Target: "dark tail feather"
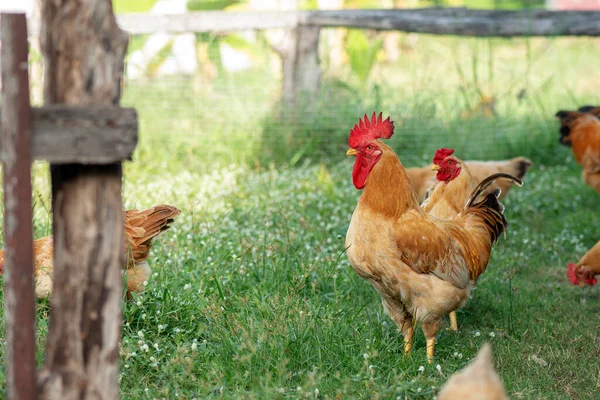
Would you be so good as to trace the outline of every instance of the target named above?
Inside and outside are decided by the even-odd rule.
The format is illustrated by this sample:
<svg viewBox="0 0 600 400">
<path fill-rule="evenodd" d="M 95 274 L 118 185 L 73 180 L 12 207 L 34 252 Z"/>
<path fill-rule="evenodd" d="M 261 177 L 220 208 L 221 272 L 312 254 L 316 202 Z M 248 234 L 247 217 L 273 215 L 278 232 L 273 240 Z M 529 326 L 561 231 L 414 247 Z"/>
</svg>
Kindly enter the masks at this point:
<svg viewBox="0 0 600 400">
<path fill-rule="evenodd" d="M 472 207 L 476 199 L 498 179 L 501 178 L 511 180 L 520 187 L 523 184 L 522 180 L 512 175 L 505 173 L 496 173 L 488 177 L 481 181 L 473 191 L 466 203 L 466 208 Z M 494 191 L 489 194 L 497 193 L 496 198 L 500 195 L 500 189 Z"/>
<path fill-rule="evenodd" d="M 600 107 L 596 106 L 589 105 L 585 105 L 578 108 L 578 111 L 581 112 L 587 113 L 591 113 L 595 115 L 599 115 L 597 114 L 600 113 Z"/>
<path fill-rule="evenodd" d="M 503 213 L 504 207 L 498 199 L 502 189 L 497 188 L 486 195 L 482 200 L 478 200 L 482 193 L 499 178 L 512 180 L 517 186 L 522 186 L 522 181 L 518 178 L 506 173 L 497 173 L 485 179 L 475 188 L 466 204 L 466 208 L 469 213 L 477 214 L 486 225 L 489 231 L 492 241 L 495 242 L 501 234 L 505 231 L 508 224 L 506 219 Z"/>
</svg>

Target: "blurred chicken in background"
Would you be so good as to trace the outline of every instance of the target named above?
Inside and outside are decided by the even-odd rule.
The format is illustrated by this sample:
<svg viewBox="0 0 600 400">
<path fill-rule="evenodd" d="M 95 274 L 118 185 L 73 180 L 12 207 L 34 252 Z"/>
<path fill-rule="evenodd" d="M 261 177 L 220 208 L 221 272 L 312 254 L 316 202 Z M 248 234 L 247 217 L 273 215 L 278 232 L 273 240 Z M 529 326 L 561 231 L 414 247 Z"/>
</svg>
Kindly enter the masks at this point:
<svg viewBox="0 0 600 400">
<path fill-rule="evenodd" d="M 577 264 L 571 263 L 568 264 L 567 275 L 571 283 L 584 287 L 588 285 L 594 286 L 597 282 L 596 275 L 600 275 L 600 240 L 581 258 Z"/>
<path fill-rule="evenodd" d="M 482 161 L 464 161 L 464 164 L 468 167 L 471 174 L 478 184 L 486 178 L 496 173 L 507 173 L 522 180 L 533 163 L 525 157 L 516 157 L 506 160 Z M 406 170 L 414 186 L 418 201 L 421 202 L 425 200 L 427 191 L 431 184 L 435 182 L 435 178 L 436 172 L 432 170 L 433 163 L 421 168 L 407 168 Z M 502 180 L 495 183 L 496 187 L 499 187 L 502 191 L 499 198 L 500 201 L 505 197 L 514 184 L 511 180 Z"/>
<path fill-rule="evenodd" d="M 582 168 L 582 178 L 585 183 L 593 188 L 596 192 L 600 193 L 600 107 L 590 106 L 584 106 L 575 111 L 560 110 L 556 114 L 560 121 L 560 135 L 559 142 L 564 145 L 570 147 L 576 160 Z"/>
</svg>

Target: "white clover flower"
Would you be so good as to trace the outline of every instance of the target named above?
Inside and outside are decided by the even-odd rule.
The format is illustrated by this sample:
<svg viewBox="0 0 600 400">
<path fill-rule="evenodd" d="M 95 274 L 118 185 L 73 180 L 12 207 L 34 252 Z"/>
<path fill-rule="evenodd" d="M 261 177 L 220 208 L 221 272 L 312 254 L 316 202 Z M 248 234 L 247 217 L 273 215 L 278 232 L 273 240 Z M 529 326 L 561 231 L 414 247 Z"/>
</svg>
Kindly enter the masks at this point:
<svg viewBox="0 0 600 400">
<path fill-rule="evenodd" d="M 481 335 L 480 331 L 476 331 L 474 335 L 475 337 L 479 337 Z"/>
<path fill-rule="evenodd" d="M 185 284 L 183 288 L 185 290 L 189 290 L 191 288 L 191 284 L 187 283 L 189 284 Z"/>
<path fill-rule="evenodd" d="M 496 336 L 495 333 L 496 332 L 491 331 L 489 334 L 490 337 L 494 338 Z"/>
<path fill-rule="evenodd" d="M 158 343 L 154 343 L 153 346 L 156 350 L 159 350 L 159 346 Z"/>
<path fill-rule="evenodd" d="M 421 373 L 424 372 L 425 369 L 424 366 L 419 366 L 418 371 L 419 372 Z"/>
<path fill-rule="evenodd" d="M 142 319 L 146 319 L 146 315 L 147 316 L 144 312 L 141 316 Z"/>
<path fill-rule="evenodd" d="M 140 338 L 144 338 L 144 334 L 143 331 L 139 330 L 141 331 L 138 331 L 138 335 Z"/>
<path fill-rule="evenodd" d="M 137 306 L 140 307 L 142 306 L 142 302 L 138 300 L 136 303 Z"/>
<path fill-rule="evenodd" d="M 197 349 L 197 343 L 195 342 L 193 342 L 191 346 L 191 350 L 194 351 L 198 350 Z"/>
<path fill-rule="evenodd" d="M 437 364 L 436 366 L 436 370 L 440 373 L 442 373 L 442 369 L 440 364 Z"/>
</svg>

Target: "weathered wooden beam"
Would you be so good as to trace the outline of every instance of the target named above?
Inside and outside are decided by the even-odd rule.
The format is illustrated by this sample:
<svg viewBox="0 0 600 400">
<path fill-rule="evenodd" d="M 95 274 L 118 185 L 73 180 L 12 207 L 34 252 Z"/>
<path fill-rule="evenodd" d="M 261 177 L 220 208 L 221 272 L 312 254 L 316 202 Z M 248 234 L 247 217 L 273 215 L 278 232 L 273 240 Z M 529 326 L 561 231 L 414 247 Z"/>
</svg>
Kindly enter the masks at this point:
<svg viewBox="0 0 600 400">
<path fill-rule="evenodd" d="M 159 15 L 138 13 L 134 14 L 122 14 L 117 16 L 117 21 L 122 28 L 132 34 L 171 33 L 202 32 L 213 32 L 218 33 L 257 29 L 292 28 L 298 25 L 298 17 L 303 14 L 293 11 L 243 12 L 227 12 L 211 11 L 209 12 L 191 12 L 184 14 Z"/>
<path fill-rule="evenodd" d="M 234 12 L 212 11 L 170 15 L 128 14 L 118 15 L 118 21 L 121 27 L 132 34 L 202 32 L 228 32 L 253 29 L 259 30 L 277 28 L 293 28 L 299 25 L 309 25 L 323 27 L 346 27 L 446 35 L 511 37 L 516 36 L 600 36 L 600 11 L 498 10 L 477 10 L 462 8 L 418 8 L 420 9 L 338 10 L 255 12 Z"/>
<path fill-rule="evenodd" d="M 340 27 L 383 30 L 397 30 L 407 32 L 446 35 L 487 37 L 550 36 L 600 36 L 600 11 L 559 11 L 537 10 L 477 10 L 462 8 L 426 8 L 420 9 L 386 10 L 346 10 L 316 11 L 308 12 L 299 18 L 301 24 L 305 24 L 323 27 Z"/>
<path fill-rule="evenodd" d="M 138 119 L 136 110 L 132 108 L 123 108 L 111 106 L 92 106 L 82 107 L 58 105 L 31 108 L 31 152 L 33 159 L 46 161 L 57 164 L 75 163 L 88 164 L 107 164 L 131 159 L 138 140 Z"/>
<path fill-rule="evenodd" d="M 3 171 L 4 209 L 4 256 L 0 263 L 0 268 L 4 276 L 4 291 L 7 371 L 6 378 L 7 398 L 17 400 L 31 400 L 36 398 L 36 371 L 35 308 L 33 274 L 33 257 L 31 159 L 29 141 L 30 107 L 28 69 L 28 53 L 27 28 L 25 14 L 14 14 L 2 13 L 0 17 L 2 47 L 1 51 L 2 87 L 2 121 L 1 138 L 4 145 L 1 152 Z"/>
<path fill-rule="evenodd" d="M 32 154 L 35 159 L 48 161 L 55 164 L 75 163 L 88 164 L 107 164 L 131 159 L 138 140 L 138 124 L 137 113 L 134 108 L 123 108 L 108 106 L 95 106 L 79 107 L 56 105 L 32 109 Z"/>
<path fill-rule="evenodd" d="M 121 324 L 122 283 L 120 270 L 125 263 L 122 200 L 122 166 L 120 162 L 107 165 L 51 164 L 54 253 L 53 288 L 50 320 L 44 364 L 37 377 L 41 399 L 83 399 L 110 400 L 119 398 L 119 344 Z M 41 45 L 45 71 L 44 88 L 45 104 L 63 104 L 80 106 L 97 105 L 117 105 L 119 101 L 128 35 L 119 28 L 114 17 L 111 0 L 82 1 L 78 0 L 42 1 L 41 16 Z"/>
</svg>

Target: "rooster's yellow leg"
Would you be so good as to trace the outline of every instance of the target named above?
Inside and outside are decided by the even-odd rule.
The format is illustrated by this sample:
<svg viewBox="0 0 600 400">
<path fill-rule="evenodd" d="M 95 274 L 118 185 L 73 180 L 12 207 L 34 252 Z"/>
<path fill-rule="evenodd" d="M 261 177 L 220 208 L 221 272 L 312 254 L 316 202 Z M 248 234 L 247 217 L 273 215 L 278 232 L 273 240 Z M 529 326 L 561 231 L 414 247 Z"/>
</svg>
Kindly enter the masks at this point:
<svg viewBox="0 0 600 400">
<path fill-rule="evenodd" d="M 394 322 L 403 335 L 404 345 L 404 355 L 409 354 L 412 350 L 414 334 L 414 330 L 413 319 L 411 315 L 405 312 L 404 308 L 401 303 L 398 302 L 393 299 L 382 296 L 382 302 L 385 311 Z"/>
<path fill-rule="evenodd" d="M 426 339 L 427 355 L 428 362 L 430 365 L 433 361 L 435 344 L 436 336 L 439 330 L 440 321 L 438 320 L 431 321 L 420 323 Z"/>
<path fill-rule="evenodd" d="M 434 356 L 435 341 L 435 337 L 433 338 L 426 339 L 426 343 L 427 359 L 429 364 L 432 364 Z"/>
<path fill-rule="evenodd" d="M 458 331 L 457 318 L 456 311 L 452 311 L 449 315 L 450 319 L 450 329 L 455 332 Z"/>
<path fill-rule="evenodd" d="M 404 347 L 404 354 L 407 355 L 411 353 L 413 344 L 414 334 L 414 329 L 412 325 L 413 324 L 407 324 L 411 327 L 402 329 L 403 333 Z"/>
</svg>

